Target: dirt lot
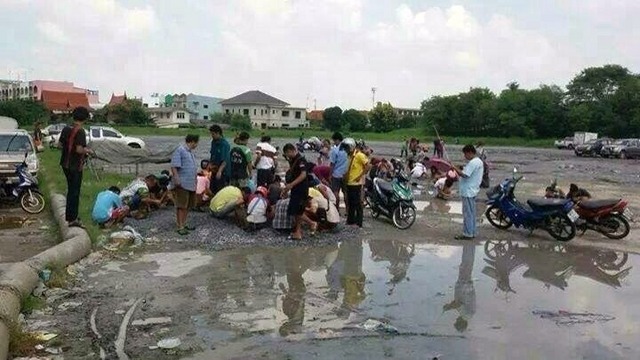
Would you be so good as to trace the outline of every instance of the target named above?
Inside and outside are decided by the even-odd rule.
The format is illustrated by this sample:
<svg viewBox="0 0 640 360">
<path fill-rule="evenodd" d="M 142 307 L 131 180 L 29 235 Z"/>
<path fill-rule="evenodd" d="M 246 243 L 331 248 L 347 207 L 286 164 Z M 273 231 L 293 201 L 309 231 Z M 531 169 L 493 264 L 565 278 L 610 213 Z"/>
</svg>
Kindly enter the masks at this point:
<svg viewBox="0 0 640 360">
<path fill-rule="evenodd" d="M 539 230 L 530 235 L 522 230 L 499 231 L 488 226 L 479 213 L 480 235 L 479 241 L 460 243 L 452 239 L 461 227 L 461 205 L 457 200 L 446 202 L 418 194 L 419 219 L 408 231 L 395 230 L 386 220 L 373 220 L 367 213 L 363 230 L 348 232 L 348 240 L 329 236 L 284 246 L 283 239 L 247 238 L 237 245 L 239 233 L 201 214 L 195 216 L 200 236 L 184 240 L 171 233 L 172 210 L 162 210 L 136 225 L 148 241 L 141 247 L 98 252 L 68 270 L 75 277 L 67 292 L 45 292 L 46 306 L 26 318 L 29 327 L 59 334 L 55 351 L 61 351 L 66 359 L 95 359 L 103 351 L 110 360 L 121 350 L 136 359 L 266 359 L 457 358 L 506 359 L 550 358 L 618 359 L 639 358 L 640 312 L 635 304 L 640 294 L 636 273 L 640 262 L 637 223 L 626 240 L 610 241 L 592 232 L 561 245 Z M 638 161 L 577 158 L 567 151 L 524 149 L 490 149 L 493 182 L 508 176 L 515 164 L 526 177 L 518 191 L 519 197 L 540 196 L 547 183 L 557 176 L 562 188 L 575 181 L 598 197 L 623 197 L 631 201 L 633 212 L 640 214 Z M 399 148 L 394 144 L 372 144 L 378 153 L 391 154 Z M 448 149 L 455 162 L 462 159 L 456 148 Z M 199 155 L 205 157 L 207 144 L 201 144 Z M 151 146 L 166 139 L 145 139 Z"/>
</svg>

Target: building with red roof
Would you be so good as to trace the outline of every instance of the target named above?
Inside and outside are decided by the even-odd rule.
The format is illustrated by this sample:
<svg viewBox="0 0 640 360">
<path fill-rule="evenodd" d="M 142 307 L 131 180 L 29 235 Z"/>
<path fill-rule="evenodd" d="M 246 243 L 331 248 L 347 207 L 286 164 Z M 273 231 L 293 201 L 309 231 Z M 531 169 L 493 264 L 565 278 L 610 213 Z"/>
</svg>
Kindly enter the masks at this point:
<svg viewBox="0 0 640 360">
<path fill-rule="evenodd" d="M 91 109 L 87 95 L 85 93 L 75 92 L 70 92 L 52 91 L 44 90 L 41 94 L 41 99 L 47 109 L 54 113 L 66 113 L 71 112 L 75 107 L 81 106 Z"/>
<path fill-rule="evenodd" d="M 112 93 L 112 96 L 108 104 L 110 106 L 112 106 L 124 103 L 128 98 L 126 92 L 124 94 L 120 96 L 116 96 L 116 95 Z"/>
</svg>

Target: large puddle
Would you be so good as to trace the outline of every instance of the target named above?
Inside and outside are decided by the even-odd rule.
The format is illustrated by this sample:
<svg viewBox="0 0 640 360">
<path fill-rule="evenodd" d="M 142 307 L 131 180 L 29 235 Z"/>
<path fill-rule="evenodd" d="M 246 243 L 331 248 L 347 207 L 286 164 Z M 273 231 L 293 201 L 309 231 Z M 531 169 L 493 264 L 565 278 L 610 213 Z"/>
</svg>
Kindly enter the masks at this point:
<svg viewBox="0 0 640 360">
<path fill-rule="evenodd" d="M 198 267 L 191 270 L 192 274 L 209 274 L 211 279 L 192 288 L 193 297 L 201 303 L 214 304 L 214 313 L 193 313 L 190 318 L 200 340 L 211 345 L 230 339 L 239 331 L 290 339 L 341 337 L 345 334 L 381 331 L 390 333 L 453 336 L 463 336 L 483 342 L 520 346 L 535 357 L 557 351 L 565 357 L 580 354 L 580 344 L 596 341 L 598 346 L 617 355 L 635 353 L 634 343 L 640 334 L 640 289 L 635 274 L 640 258 L 626 253 L 557 244 L 530 244 L 502 242 L 488 242 L 482 245 L 446 246 L 423 244 L 410 245 L 399 241 L 348 241 L 338 245 L 320 248 L 248 249 L 208 253 L 206 258 L 192 254 L 188 257 L 179 256 L 181 269 L 189 269 L 189 257 L 198 262 Z M 170 262 L 160 262 L 155 272 L 158 276 L 175 273 Z M 541 345 L 553 343 L 562 338 L 562 351 Z"/>
</svg>

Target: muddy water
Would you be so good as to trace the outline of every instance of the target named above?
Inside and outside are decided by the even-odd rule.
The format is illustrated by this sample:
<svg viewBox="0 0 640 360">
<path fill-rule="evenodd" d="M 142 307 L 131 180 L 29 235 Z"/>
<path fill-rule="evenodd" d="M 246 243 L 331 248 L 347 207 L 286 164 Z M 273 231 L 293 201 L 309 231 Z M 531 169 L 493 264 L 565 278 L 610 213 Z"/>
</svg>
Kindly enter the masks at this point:
<svg viewBox="0 0 640 360">
<path fill-rule="evenodd" d="M 638 358 L 640 350 L 635 343 L 640 333 L 640 309 L 636 305 L 640 292 L 637 273 L 640 257 L 624 253 L 551 244 L 531 245 L 491 242 L 481 245 L 445 246 L 429 244 L 406 244 L 399 241 L 354 241 L 323 248 L 247 249 L 213 252 L 194 251 L 146 255 L 136 263 L 107 265 L 93 279 L 107 287 L 115 272 L 127 271 L 131 289 L 126 283 L 121 290 L 130 297 L 137 291 L 154 293 L 146 316 L 154 316 L 154 308 L 161 309 L 162 315 L 184 320 L 182 324 L 174 324 L 173 336 L 180 337 L 194 348 L 217 349 L 201 354 L 195 358 L 213 358 L 225 348 L 241 342 L 252 349 L 291 348 L 292 354 L 309 350 L 293 348 L 312 339 L 328 339 L 332 341 L 376 334 L 376 330 L 366 329 L 367 319 L 381 321 L 381 332 L 396 338 L 444 336 L 437 350 L 456 358 L 471 351 L 482 358 L 573 358 L 577 356 L 600 354 L 595 358 Z M 179 289 L 184 298 L 179 298 L 164 290 L 159 294 L 156 289 L 169 286 Z M 404 344 L 419 352 L 428 350 L 418 343 Z M 352 358 L 361 358 L 357 349 L 351 349 Z M 338 353 L 329 349 L 330 358 Z"/>
<path fill-rule="evenodd" d="M 0 216 L 0 230 L 4 230 L 22 228 L 25 223 L 28 219 L 26 217 L 12 216 Z"/>
</svg>

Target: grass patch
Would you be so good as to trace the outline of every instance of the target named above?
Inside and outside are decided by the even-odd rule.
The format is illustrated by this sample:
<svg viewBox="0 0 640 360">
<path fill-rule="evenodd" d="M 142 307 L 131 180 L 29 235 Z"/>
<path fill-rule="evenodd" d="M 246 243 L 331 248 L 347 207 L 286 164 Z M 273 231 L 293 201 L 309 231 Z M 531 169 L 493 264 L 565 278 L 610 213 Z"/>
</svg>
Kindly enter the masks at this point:
<svg viewBox="0 0 640 360">
<path fill-rule="evenodd" d="M 35 355 L 36 351 L 35 346 L 43 342 L 38 338 L 38 334 L 34 333 L 26 332 L 18 322 L 15 322 L 9 325 L 9 353 L 14 357 L 27 357 Z"/>
<path fill-rule="evenodd" d="M 44 267 L 50 270 L 51 274 L 49 280 L 44 284 L 49 288 L 66 288 L 73 278 L 67 271 L 65 267 L 61 265 L 57 264 L 50 264 Z"/>
<path fill-rule="evenodd" d="M 39 310 L 44 308 L 46 304 L 44 300 L 40 298 L 30 294 L 29 296 L 25 298 L 22 302 L 21 307 L 23 313 L 30 314 L 35 310 Z"/>
<path fill-rule="evenodd" d="M 98 237 L 103 233 L 99 226 L 91 221 L 91 215 L 93 204 L 98 193 L 113 185 L 123 188 L 132 180 L 132 175 L 126 176 L 118 174 L 100 172 L 100 178 L 99 182 L 87 168 L 84 172 L 80 198 L 79 215 L 83 221 L 92 240 L 95 243 Z M 66 195 L 67 188 L 66 183 L 66 179 L 59 164 L 60 154 L 60 150 L 51 149 L 47 149 L 40 154 L 40 170 L 38 175 L 43 185 L 41 188 L 50 200 L 50 186 L 54 192 Z"/>
<path fill-rule="evenodd" d="M 484 141 L 487 146 L 507 146 L 549 148 L 553 147 L 553 139 L 530 139 L 514 137 L 510 138 L 482 137 L 466 137 L 444 136 L 445 140 L 450 144 L 454 144 L 457 138 L 459 144 L 475 143 L 479 141 Z M 364 132 L 343 133 L 347 136 L 355 138 L 361 138 L 367 141 L 395 141 L 400 142 L 407 138 L 416 137 L 422 141 L 431 144 L 436 135 L 431 132 L 427 132 L 421 128 L 411 128 L 407 129 L 399 129 L 384 133 Z M 185 136 L 188 134 L 200 134 L 202 138 L 208 138 L 209 134 L 208 129 L 200 128 L 164 129 L 152 127 L 121 126 L 117 128 L 126 135 L 137 136 Z M 264 134 L 276 138 L 297 138 L 303 133 L 306 138 L 313 136 L 321 138 L 331 138 L 332 132 L 327 130 L 307 128 L 308 129 L 269 129 L 265 130 L 255 129 L 250 132 L 251 136 L 255 138 Z M 227 130 L 227 136 L 231 136 L 234 132 L 231 130 Z"/>
</svg>

